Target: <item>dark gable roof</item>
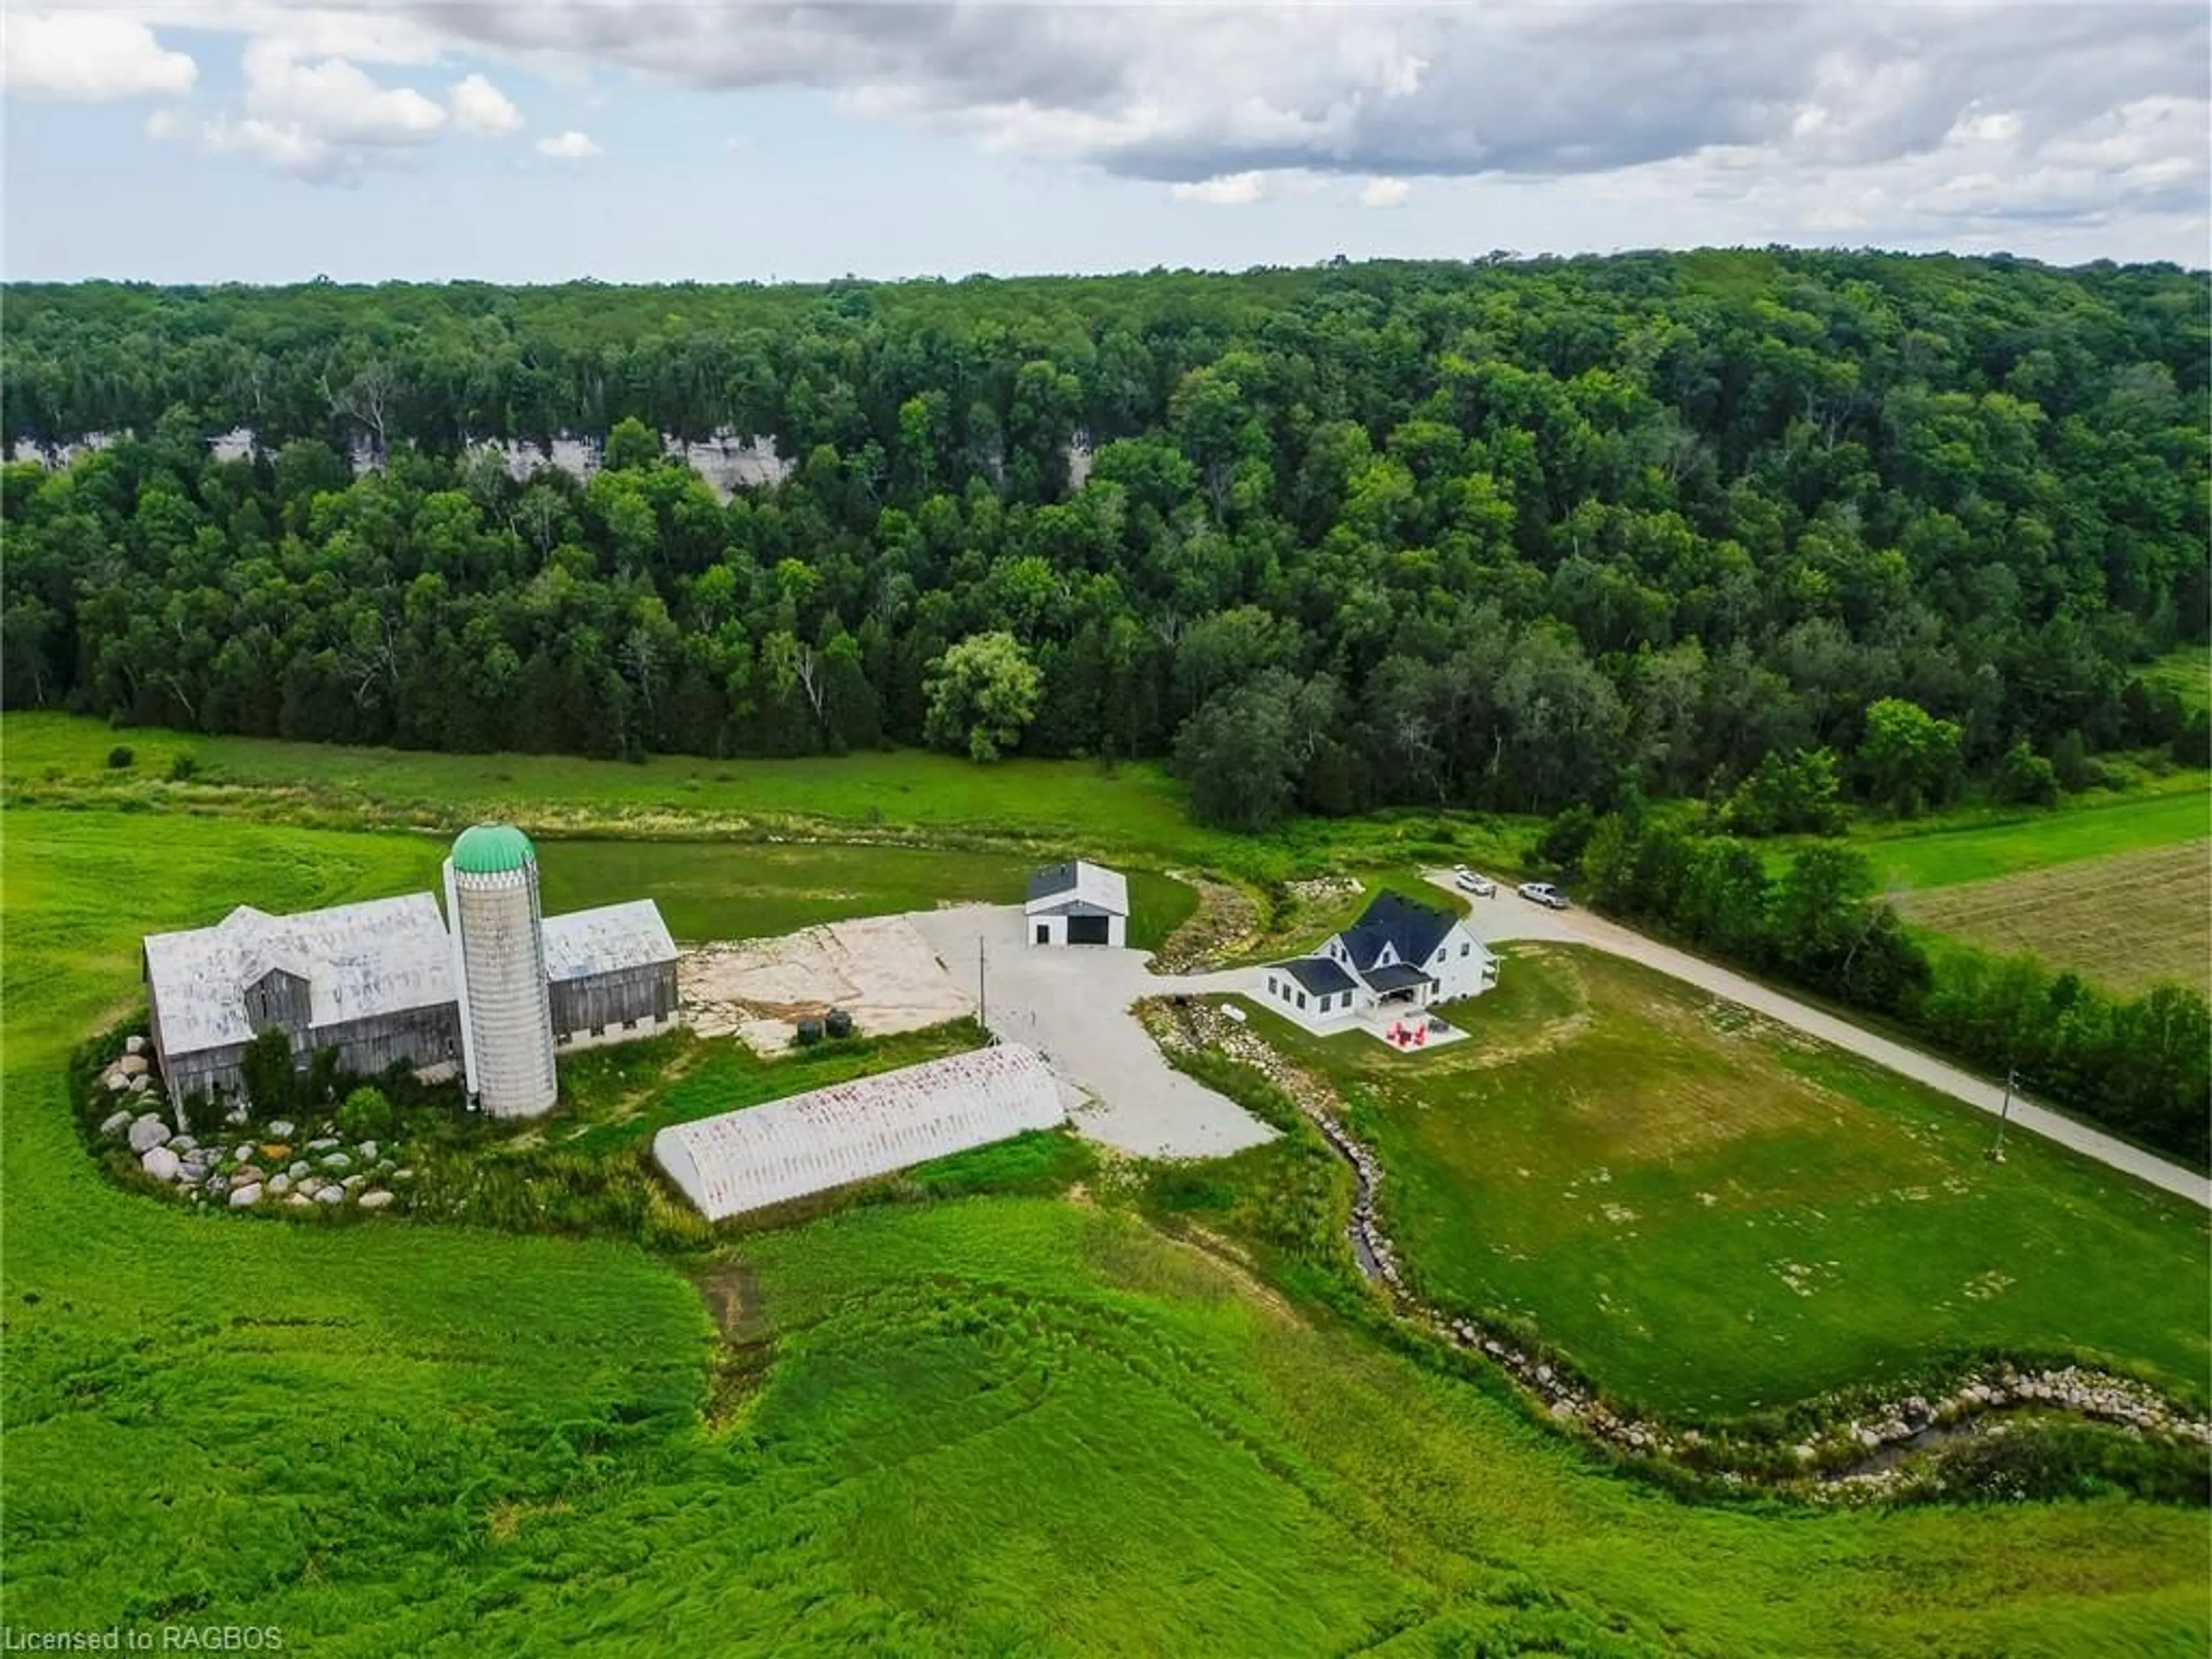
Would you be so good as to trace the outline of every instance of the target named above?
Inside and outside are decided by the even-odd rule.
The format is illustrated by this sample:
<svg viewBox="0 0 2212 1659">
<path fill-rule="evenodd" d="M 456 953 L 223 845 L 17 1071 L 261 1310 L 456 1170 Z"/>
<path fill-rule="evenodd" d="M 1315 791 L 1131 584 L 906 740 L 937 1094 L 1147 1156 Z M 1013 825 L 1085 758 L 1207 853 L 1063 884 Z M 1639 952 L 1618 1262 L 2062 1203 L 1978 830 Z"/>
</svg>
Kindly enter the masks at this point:
<svg viewBox="0 0 2212 1659">
<path fill-rule="evenodd" d="M 1276 963 L 1272 967 L 1287 975 L 1311 994 L 1324 995 L 1352 989 L 1354 982 L 1340 965 L 1325 958 L 1304 957 Z"/>
<path fill-rule="evenodd" d="M 1453 915 L 1386 891 L 1376 896 L 1355 924 L 1340 935 L 1355 965 L 1365 975 L 1381 954 L 1385 943 L 1394 945 L 1400 961 L 1417 966 L 1424 964 L 1458 919 Z"/>
<path fill-rule="evenodd" d="M 1076 862 L 1069 861 L 1046 866 L 1030 877 L 1027 884 L 1026 901 L 1031 902 L 1053 895 L 1073 890 L 1078 884 L 1079 877 Z"/>
<path fill-rule="evenodd" d="M 1402 963 L 1396 963 L 1368 971 L 1365 976 L 1371 989 L 1379 994 L 1386 994 L 1407 988 L 1425 982 L 1432 982 L 1432 977 L 1419 968 Z"/>
</svg>

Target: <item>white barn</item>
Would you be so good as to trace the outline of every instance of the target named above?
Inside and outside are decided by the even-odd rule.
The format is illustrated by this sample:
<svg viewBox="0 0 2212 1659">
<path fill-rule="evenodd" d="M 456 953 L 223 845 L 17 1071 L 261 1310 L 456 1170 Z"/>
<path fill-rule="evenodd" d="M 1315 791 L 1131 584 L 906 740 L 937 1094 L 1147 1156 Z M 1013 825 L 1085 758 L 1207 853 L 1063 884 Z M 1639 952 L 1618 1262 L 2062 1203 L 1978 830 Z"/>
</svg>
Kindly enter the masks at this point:
<svg viewBox="0 0 2212 1659">
<path fill-rule="evenodd" d="M 843 1083 L 786 1099 L 663 1128 L 652 1143 L 654 1159 L 689 1200 L 709 1220 L 717 1220 L 844 1186 L 1066 1121 L 1058 1081 L 1036 1051 L 1018 1044 L 1000 1044 Z"/>
<path fill-rule="evenodd" d="M 1120 872 L 1077 860 L 1048 866 L 1030 878 L 1025 908 L 1025 936 L 1031 944 L 1043 945 L 1097 945 L 1126 947 L 1129 904 L 1126 878 Z"/>
<path fill-rule="evenodd" d="M 418 893 L 283 916 L 241 904 L 213 927 L 147 936 L 143 944 L 153 1044 L 171 1103 L 180 1111 L 189 1096 L 240 1087 L 246 1050 L 259 1033 L 273 1028 L 285 1032 L 301 1067 L 316 1049 L 332 1049 L 346 1071 L 370 1076 L 400 1060 L 436 1074 L 458 1063 L 459 1030 L 447 933 L 431 894 Z"/>
<path fill-rule="evenodd" d="M 1410 1015 L 1442 1003 L 1480 994 L 1496 985 L 1499 961 L 1457 916 L 1387 891 L 1376 897 L 1353 926 L 1332 937 L 1312 956 L 1271 964 L 1261 971 L 1261 999 L 1273 1011 L 1318 1034 L 1343 1030 L 1354 1022 Z"/>
<path fill-rule="evenodd" d="M 180 1123 L 190 1098 L 240 1091 L 247 1046 L 271 1029 L 284 1033 L 298 1070 L 327 1050 L 345 1073 L 371 1077 L 402 1063 L 428 1081 L 461 1072 L 480 1095 L 487 1011 L 498 1014 L 513 1040 L 492 1068 L 524 1102 L 508 1113 L 530 1115 L 553 1105 L 555 1050 L 658 1033 L 679 1022 L 676 947 L 655 904 L 643 900 L 549 918 L 538 915 L 535 849 L 512 825 L 478 825 L 463 833 L 446 866 L 447 915 L 428 891 L 282 916 L 240 905 L 213 927 L 146 936 L 143 955 L 155 1057 Z"/>
</svg>

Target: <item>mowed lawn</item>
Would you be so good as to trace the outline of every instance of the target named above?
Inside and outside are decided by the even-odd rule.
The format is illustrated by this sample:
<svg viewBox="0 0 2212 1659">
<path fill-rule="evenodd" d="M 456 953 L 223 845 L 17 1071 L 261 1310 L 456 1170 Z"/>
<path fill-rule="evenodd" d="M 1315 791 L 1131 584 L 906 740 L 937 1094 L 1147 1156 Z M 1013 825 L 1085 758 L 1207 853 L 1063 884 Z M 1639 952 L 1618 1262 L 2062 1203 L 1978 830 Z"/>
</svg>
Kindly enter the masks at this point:
<svg viewBox="0 0 2212 1659">
<path fill-rule="evenodd" d="M 714 1328 L 680 1265 L 622 1243 L 529 1238 L 386 1219 L 327 1227 L 183 1211 L 109 1186 L 77 1145 L 59 1079 L 70 1045 L 136 1000 L 137 934 L 202 920 L 240 896 L 282 910 L 403 890 L 437 854 L 421 836 L 323 833 L 215 818 L 10 810 L 3 823 L 6 1251 L 0 1266 L 9 1363 L 0 1377 L 8 1621 L 21 1629 L 277 1626 L 287 1650 L 327 1656 L 736 1656 L 1047 1654 L 1603 1653 L 1610 1659 L 1936 1651 L 2002 1656 L 2203 1652 L 2212 1636 L 2201 1575 L 2212 1528 L 2203 1512 L 2124 1501 L 1807 1515 L 1699 1507 L 1607 1475 L 1490 1395 L 1260 1294 L 1233 1269 L 1097 1205 L 1002 1198 L 856 1211 L 734 1247 L 759 1355 L 750 1388 L 718 1389 Z"/>
<path fill-rule="evenodd" d="M 1938 887 L 1908 896 L 1899 908 L 1917 926 L 2000 953 L 2029 951 L 2053 967 L 2069 969 L 2115 990 L 2136 993 L 2165 980 L 2212 994 L 2212 840 L 2059 865 L 1992 879 Z"/>
<path fill-rule="evenodd" d="M 1268 1034 L 1339 1079 L 1385 1168 L 1381 1211 L 1419 1285 L 1448 1306 L 1521 1321 L 1570 1355 L 1610 1393 L 1663 1411 L 1717 1419 L 1794 1401 L 1832 1387 L 1900 1377 L 1936 1357 L 1988 1344 L 2040 1355 L 2076 1352 L 2151 1375 L 2186 1395 L 2202 1395 L 2208 1362 L 2208 1225 L 2204 1212 L 2021 1134 L 2002 1166 L 1985 1162 L 1991 1121 L 1881 1069 L 1789 1032 L 1646 969 L 1579 948 L 1522 945 L 1510 951 L 1497 992 L 1457 1010 L 1473 1040 L 1419 1055 L 1398 1055 L 1363 1035 L 1314 1039 L 1267 1015 Z"/>
<path fill-rule="evenodd" d="M 2200 772 L 2163 779 L 2155 788 L 2113 799 L 2094 797 L 2047 810 L 1965 812 L 1922 825 L 1893 824 L 1860 833 L 1853 841 L 1869 857 L 1880 890 L 1895 895 L 2204 840 L 2212 831 L 2212 781 Z"/>
</svg>

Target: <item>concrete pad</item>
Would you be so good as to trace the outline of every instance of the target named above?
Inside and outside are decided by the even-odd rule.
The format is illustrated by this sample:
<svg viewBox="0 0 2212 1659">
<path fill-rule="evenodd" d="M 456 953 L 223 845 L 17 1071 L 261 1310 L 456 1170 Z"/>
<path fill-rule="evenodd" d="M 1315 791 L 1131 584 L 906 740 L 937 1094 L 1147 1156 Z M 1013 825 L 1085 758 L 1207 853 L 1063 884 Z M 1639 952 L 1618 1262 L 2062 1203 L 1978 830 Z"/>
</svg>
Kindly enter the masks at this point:
<svg viewBox="0 0 2212 1659">
<path fill-rule="evenodd" d="M 1230 1100 L 1174 1070 L 1129 1010 L 1138 1000 L 1158 995 L 1250 993 L 1257 970 L 1240 969 L 1197 975 L 1154 975 L 1146 969 L 1149 952 L 1097 946 L 1059 947 L 1029 945 L 1019 907 L 975 905 L 912 914 L 907 918 L 971 997 L 975 985 L 979 940 L 983 948 L 987 1024 L 1001 1038 L 1036 1047 L 1084 1099 L 1072 1112 L 1074 1126 L 1087 1137 L 1139 1156 L 1162 1158 L 1219 1157 L 1273 1139 L 1275 1132 Z"/>
<path fill-rule="evenodd" d="M 797 1020 L 842 1006 L 864 1035 L 890 1035 L 938 1024 L 973 1012 L 973 997 L 946 975 L 931 946 L 905 916 L 885 916 L 840 921 L 775 939 L 710 945 L 681 953 L 678 961 L 679 1001 L 685 1020 L 702 1036 L 735 1035 L 758 1052 L 774 1054 L 790 1048 Z"/>
</svg>

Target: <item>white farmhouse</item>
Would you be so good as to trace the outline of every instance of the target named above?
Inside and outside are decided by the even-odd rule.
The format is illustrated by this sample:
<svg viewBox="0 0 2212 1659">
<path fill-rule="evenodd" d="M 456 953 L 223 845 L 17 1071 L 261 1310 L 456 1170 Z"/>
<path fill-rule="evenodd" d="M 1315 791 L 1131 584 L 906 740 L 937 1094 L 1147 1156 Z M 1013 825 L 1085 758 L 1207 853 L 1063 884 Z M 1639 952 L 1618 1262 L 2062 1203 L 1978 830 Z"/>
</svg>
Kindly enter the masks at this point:
<svg viewBox="0 0 2212 1659">
<path fill-rule="evenodd" d="M 1041 945 L 1098 945 L 1125 947 L 1129 906 L 1126 878 L 1116 872 L 1079 860 L 1048 866 L 1030 878 L 1024 921 L 1030 942 Z"/>
<path fill-rule="evenodd" d="M 1497 983 L 1498 960 L 1453 914 L 1387 892 L 1377 895 L 1354 925 L 1331 938 L 1312 956 L 1271 964 L 1261 971 L 1262 998 L 1272 1009 L 1316 1034 L 1342 1030 L 1356 1021 L 1392 1018 L 1488 990 Z"/>
</svg>

